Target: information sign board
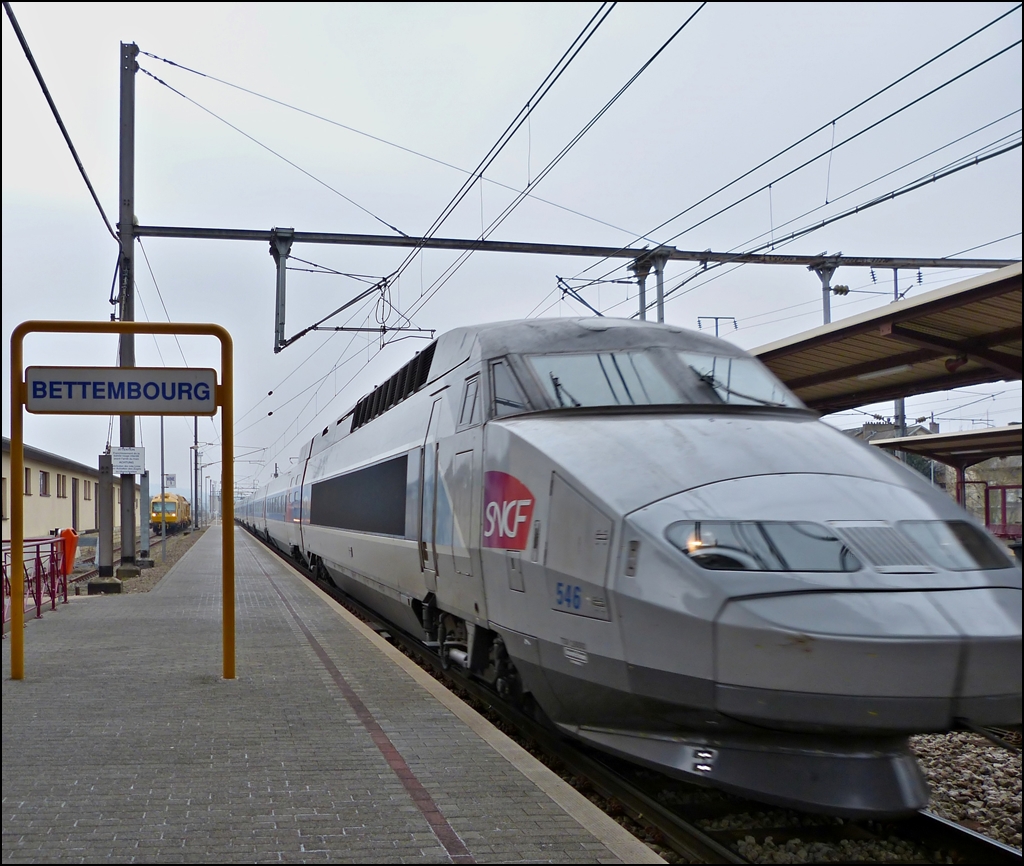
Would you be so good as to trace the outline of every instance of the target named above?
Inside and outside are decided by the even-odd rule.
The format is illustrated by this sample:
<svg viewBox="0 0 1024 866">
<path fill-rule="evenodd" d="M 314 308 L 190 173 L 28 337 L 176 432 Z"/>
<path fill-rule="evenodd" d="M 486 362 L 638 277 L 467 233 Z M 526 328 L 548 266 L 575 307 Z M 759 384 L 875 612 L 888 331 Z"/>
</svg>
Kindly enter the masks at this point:
<svg viewBox="0 0 1024 866">
<path fill-rule="evenodd" d="M 111 447 L 111 456 L 112 470 L 114 475 L 140 475 L 145 473 L 145 447 Z"/>
<path fill-rule="evenodd" d="M 164 486 L 172 488 L 177 486 L 176 483 L 176 474 L 165 473 L 164 478 Z"/>
<path fill-rule="evenodd" d="M 26 371 L 26 409 L 31 413 L 41 414 L 152 415 L 213 415 L 217 411 L 215 370 L 203 368 L 30 367 Z"/>
</svg>

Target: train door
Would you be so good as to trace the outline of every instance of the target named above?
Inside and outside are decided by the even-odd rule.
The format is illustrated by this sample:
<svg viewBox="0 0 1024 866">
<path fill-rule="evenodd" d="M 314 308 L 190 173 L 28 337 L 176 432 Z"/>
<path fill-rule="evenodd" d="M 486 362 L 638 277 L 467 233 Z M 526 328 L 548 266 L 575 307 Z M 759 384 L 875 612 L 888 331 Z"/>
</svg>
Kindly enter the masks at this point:
<svg viewBox="0 0 1024 866">
<path fill-rule="evenodd" d="M 428 591 L 437 592 L 437 573 L 435 539 L 437 487 L 437 428 L 441 409 L 442 397 L 433 402 L 429 418 L 422 451 L 421 468 L 419 529 L 419 548 L 421 569 L 425 576 L 425 583 Z"/>
<path fill-rule="evenodd" d="M 465 378 L 461 392 L 452 395 L 455 426 L 453 435 L 439 437 L 437 482 L 436 531 L 438 598 L 449 609 L 459 613 L 470 622 L 485 623 L 487 615 L 482 587 L 479 544 L 482 459 L 482 392 L 479 371 Z"/>
<path fill-rule="evenodd" d="M 555 471 L 551 479 L 549 498 L 549 528 L 544 560 L 548 586 L 548 603 L 552 610 L 594 619 L 609 620 L 606 581 L 613 528 L 613 520 Z"/>
</svg>

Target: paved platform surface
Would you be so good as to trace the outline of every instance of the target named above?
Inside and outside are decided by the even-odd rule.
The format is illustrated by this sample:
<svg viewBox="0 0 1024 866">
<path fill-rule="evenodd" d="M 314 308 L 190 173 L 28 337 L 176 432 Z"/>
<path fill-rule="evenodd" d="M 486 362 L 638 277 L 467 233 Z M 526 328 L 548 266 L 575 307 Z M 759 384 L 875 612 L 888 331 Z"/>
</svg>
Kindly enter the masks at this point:
<svg viewBox="0 0 1024 866">
<path fill-rule="evenodd" d="M 3 641 L 2 862 L 459 862 L 664 862 L 389 645 L 240 530 L 236 530 L 237 679 L 221 679 L 220 528 L 209 530 L 150 593 L 79 598 L 25 627 L 25 680 L 10 680 L 10 639 Z"/>
</svg>

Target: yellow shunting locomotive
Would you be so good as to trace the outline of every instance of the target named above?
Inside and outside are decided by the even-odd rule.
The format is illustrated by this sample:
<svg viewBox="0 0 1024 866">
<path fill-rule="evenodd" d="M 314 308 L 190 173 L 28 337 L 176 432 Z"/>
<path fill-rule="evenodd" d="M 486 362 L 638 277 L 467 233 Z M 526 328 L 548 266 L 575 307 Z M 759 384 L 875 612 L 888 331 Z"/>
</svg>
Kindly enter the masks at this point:
<svg viewBox="0 0 1024 866">
<path fill-rule="evenodd" d="M 166 493 L 152 497 L 150 505 L 150 525 L 152 530 L 157 533 L 162 532 L 163 523 L 166 523 L 166 533 L 171 534 L 191 526 L 191 509 L 189 501 L 180 495 L 172 493 Z"/>
</svg>

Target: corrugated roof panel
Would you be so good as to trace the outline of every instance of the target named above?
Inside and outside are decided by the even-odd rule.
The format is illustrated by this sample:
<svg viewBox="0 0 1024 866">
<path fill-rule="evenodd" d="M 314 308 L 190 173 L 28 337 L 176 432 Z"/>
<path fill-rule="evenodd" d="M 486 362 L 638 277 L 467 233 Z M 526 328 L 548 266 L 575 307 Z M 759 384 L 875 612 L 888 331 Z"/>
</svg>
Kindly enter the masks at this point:
<svg viewBox="0 0 1024 866">
<path fill-rule="evenodd" d="M 897 303 L 761 347 L 753 352 L 812 408 L 830 412 L 886 399 L 1020 377 L 1021 339 L 1021 264 L 1016 265 Z M 967 356 L 968 361 L 947 369 L 946 360 Z"/>
</svg>

